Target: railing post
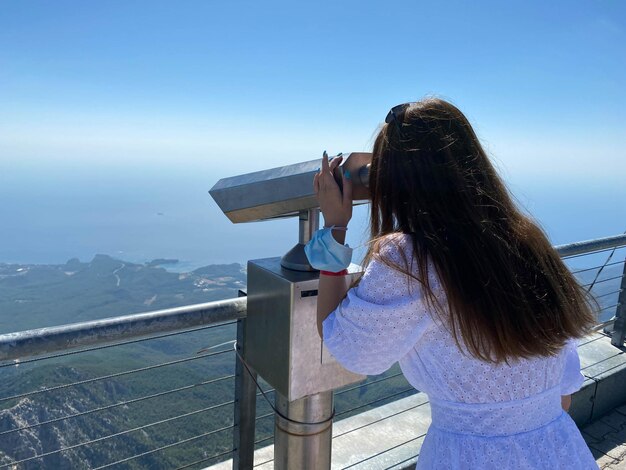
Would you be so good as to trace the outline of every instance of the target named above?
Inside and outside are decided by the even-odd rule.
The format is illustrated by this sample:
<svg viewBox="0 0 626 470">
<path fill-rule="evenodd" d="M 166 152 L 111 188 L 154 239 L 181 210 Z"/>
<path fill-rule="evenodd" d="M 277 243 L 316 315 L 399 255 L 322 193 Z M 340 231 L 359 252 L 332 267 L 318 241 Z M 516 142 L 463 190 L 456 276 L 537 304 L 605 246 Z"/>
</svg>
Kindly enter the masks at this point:
<svg viewBox="0 0 626 470">
<path fill-rule="evenodd" d="M 626 333 L 626 260 L 625 258 L 624 269 L 620 286 L 621 291 L 618 297 L 618 303 L 616 310 L 615 319 L 611 342 L 613 346 L 622 347 L 624 344 Z"/>
<path fill-rule="evenodd" d="M 234 450 L 233 457 L 233 470 L 253 469 L 254 459 L 254 450 L 256 410 L 256 386 L 252 376 L 237 356 L 236 363 L 234 418 L 233 439 Z M 240 355 L 245 358 L 245 337 L 246 319 L 238 319 L 237 324 L 237 350 Z M 246 296 L 245 292 L 239 290 L 239 297 Z M 257 373 L 251 370 L 252 374 L 257 378 Z"/>
</svg>

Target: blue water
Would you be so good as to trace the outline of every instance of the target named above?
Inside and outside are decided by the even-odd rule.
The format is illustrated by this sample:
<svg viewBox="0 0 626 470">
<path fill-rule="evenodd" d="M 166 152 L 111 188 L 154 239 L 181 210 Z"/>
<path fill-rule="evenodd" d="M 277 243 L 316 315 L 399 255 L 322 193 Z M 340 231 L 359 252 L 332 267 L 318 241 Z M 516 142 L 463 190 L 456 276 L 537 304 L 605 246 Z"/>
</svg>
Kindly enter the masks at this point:
<svg viewBox="0 0 626 470">
<path fill-rule="evenodd" d="M 207 191 L 222 177 L 234 175 L 215 172 L 190 171 L 173 166 L 168 169 L 161 168 L 125 170 L 111 168 L 74 171 L 70 168 L 8 168 L 14 171 L 0 171 L 0 262 L 44 264 L 59 264 L 76 257 L 83 261 L 91 260 L 95 254 L 107 254 L 127 261 L 141 263 L 158 258 L 174 258 L 181 261 L 176 265 L 164 265 L 167 270 L 184 272 L 209 264 L 238 262 L 243 265 L 250 259 L 281 256 L 297 242 L 298 222 L 295 218 L 234 225 L 223 215 Z M 568 182 L 555 179 L 548 183 L 545 179 L 506 181 L 525 211 L 531 213 L 546 232 L 554 245 L 620 234 L 626 229 L 626 186 Z M 353 260 L 358 263 L 364 253 L 363 242 L 367 239 L 368 205 L 355 208 L 347 239 L 350 245 L 357 248 Z M 619 280 L 602 281 L 621 274 L 620 265 L 610 267 L 601 276 L 593 291 L 599 298 L 602 308 L 615 306 Z M 574 270 L 603 265 L 608 252 L 569 260 L 568 265 Z M 606 320 L 614 314 L 614 307 L 599 312 L 599 320 Z M 615 253 L 613 261 L 623 261 L 626 251 L 622 249 Z M 584 272 L 583 284 L 590 283 L 595 273 Z M 242 161 L 240 174 L 246 172 Z"/>
<path fill-rule="evenodd" d="M 247 260 L 282 255 L 297 242 L 298 224 L 297 219 L 284 219 L 258 223 L 234 225 L 224 216 L 208 194 L 208 190 L 222 177 L 233 175 L 191 172 L 173 166 L 171 170 L 165 169 L 95 169 L 73 173 L 70 169 L 4 168 L 0 176 L 0 262 L 33 263 L 62 263 L 73 257 L 88 261 L 97 253 L 107 254 L 134 262 L 143 262 L 158 258 L 176 258 L 182 262 L 167 269 L 188 270 L 207 264 L 238 262 L 244 264 Z M 626 187 L 558 181 L 552 182 L 523 180 L 507 182 L 520 203 L 538 220 L 554 244 L 559 244 L 618 234 L 626 230 Z M 348 234 L 348 243 L 356 247 L 366 239 L 368 206 L 357 207 Z M 241 162 L 241 173 L 245 173 L 245 162 Z"/>
</svg>

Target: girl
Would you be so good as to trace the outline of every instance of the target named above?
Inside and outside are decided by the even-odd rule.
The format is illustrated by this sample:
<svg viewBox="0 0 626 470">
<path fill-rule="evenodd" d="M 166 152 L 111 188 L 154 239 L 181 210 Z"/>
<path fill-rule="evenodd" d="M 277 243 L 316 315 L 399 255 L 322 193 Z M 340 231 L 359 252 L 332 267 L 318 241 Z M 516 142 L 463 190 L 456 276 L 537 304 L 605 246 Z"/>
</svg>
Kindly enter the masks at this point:
<svg viewBox="0 0 626 470">
<path fill-rule="evenodd" d="M 371 193 L 371 241 L 364 260 L 365 271 L 359 281 L 349 288 L 339 268 L 321 271 L 317 315 L 319 332 L 332 355 L 347 369 L 364 374 L 381 374 L 397 361 L 410 384 L 429 395 L 433 420 L 419 454 L 417 469 L 589 469 L 598 467 L 574 422 L 566 412 L 571 396 L 583 383 L 575 341 L 589 332 L 594 323 L 590 299 L 568 270 L 539 227 L 518 209 L 487 157 L 467 119 L 456 107 L 440 99 L 428 99 L 392 107 L 374 143 L 369 185 Z M 314 268 L 337 267 L 337 260 L 349 260 L 350 249 L 343 245 L 352 210 L 350 174 L 344 174 L 342 194 L 332 174 L 342 157 L 329 161 L 325 154 L 320 172 L 314 176 L 314 187 L 326 225 L 308 245 L 324 246 L 327 255 Z"/>
</svg>

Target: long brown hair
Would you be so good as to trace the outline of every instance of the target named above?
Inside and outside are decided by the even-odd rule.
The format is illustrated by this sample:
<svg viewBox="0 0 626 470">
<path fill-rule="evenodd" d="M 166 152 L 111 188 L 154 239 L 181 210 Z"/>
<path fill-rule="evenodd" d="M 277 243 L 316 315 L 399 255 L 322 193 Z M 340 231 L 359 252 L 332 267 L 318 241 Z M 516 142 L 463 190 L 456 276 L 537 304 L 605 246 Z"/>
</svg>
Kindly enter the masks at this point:
<svg viewBox="0 0 626 470">
<path fill-rule="evenodd" d="M 593 301 L 572 275 L 537 224 L 518 209 L 488 158 L 466 117 L 452 104 L 438 98 L 429 98 L 412 104 L 381 129 L 375 141 L 370 172 L 371 210 L 370 219 L 371 241 L 364 259 L 365 267 L 375 255 L 390 266 L 418 280 L 427 301 L 439 316 L 448 315 L 448 324 L 457 343 L 462 339 L 471 355 L 490 362 L 501 362 L 509 359 L 553 355 L 558 353 L 568 339 L 585 336 L 595 322 L 592 310 Z M 416 276 L 406 257 L 403 266 L 382 256 L 380 252 L 381 244 L 393 240 L 392 233 L 410 234 L 418 270 Z M 439 306 L 428 280 L 428 257 L 432 261 L 448 300 L 448 306 Z"/>
</svg>

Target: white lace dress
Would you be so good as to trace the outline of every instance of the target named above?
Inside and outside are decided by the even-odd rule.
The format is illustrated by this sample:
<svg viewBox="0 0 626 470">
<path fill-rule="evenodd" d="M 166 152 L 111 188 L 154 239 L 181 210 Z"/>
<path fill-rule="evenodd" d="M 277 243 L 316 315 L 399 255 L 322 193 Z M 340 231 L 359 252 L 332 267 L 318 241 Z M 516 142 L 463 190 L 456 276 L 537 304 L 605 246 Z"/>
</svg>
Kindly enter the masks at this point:
<svg viewBox="0 0 626 470">
<path fill-rule="evenodd" d="M 408 383 L 429 396 L 432 413 L 432 422 L 420 452 L 416 469 L 568 469 L 598 469 L 597 465 L 574 422 L 561 408 L 560 397 L 578 390 L 583 382 L 576 345 L 570 342 L 557 357 L 514 361 L 509 364 L 492 365 L 461 353 L 447 329 L 431 317 L 416 282 L 408 290 L 407 277 L 374 258 L 367 268 L 359 285 L 349 290 L 347 296 L 323 323 L 324 342 L 332 354 L 347 369 L 367 375 L 381 374 L 398 361 Z M 429 267 L 431 285 L 440 301 L 445 301 L 445 296 L 432 266 Z M 410 256 L 411 248 L 409 235 L 400 235 L 397 239 L 402 249 Z M 390 243 L 383 250 L 385 255 L 399 261 L 399 249 Z"/>
</svg>

